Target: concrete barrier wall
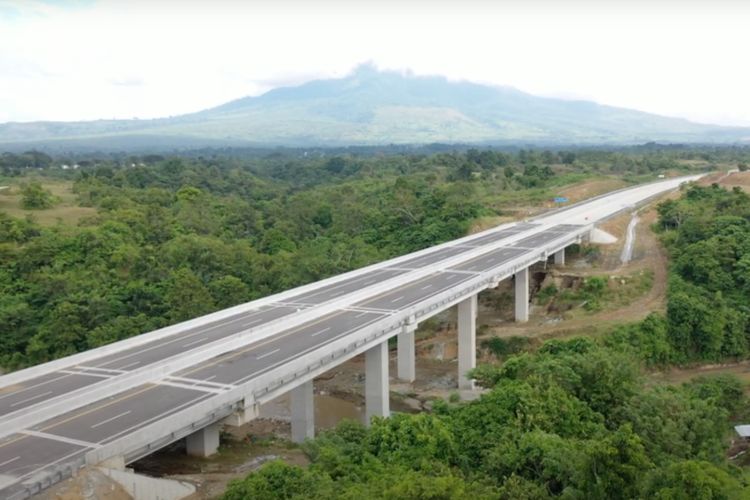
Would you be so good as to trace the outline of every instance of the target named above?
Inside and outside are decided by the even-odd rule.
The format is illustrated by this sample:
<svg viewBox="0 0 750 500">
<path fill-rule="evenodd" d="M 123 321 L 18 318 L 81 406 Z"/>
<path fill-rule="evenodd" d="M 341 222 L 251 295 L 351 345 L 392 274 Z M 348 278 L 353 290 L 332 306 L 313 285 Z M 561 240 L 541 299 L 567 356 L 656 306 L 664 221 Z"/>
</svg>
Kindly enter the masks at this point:
<svg viewBox="0 0 750 500">
<path fill-rule="evenodd" d="M 134 500 L 178 500 L 195 493 L 196 487 L 189 483 L 180 481 L 151 477 L 135 473 L 131 471 L 105 468 L 99 466 L 98 470 L 118 483 L 123 487 L 128 494 L 132 496 Z"/>
</svg>

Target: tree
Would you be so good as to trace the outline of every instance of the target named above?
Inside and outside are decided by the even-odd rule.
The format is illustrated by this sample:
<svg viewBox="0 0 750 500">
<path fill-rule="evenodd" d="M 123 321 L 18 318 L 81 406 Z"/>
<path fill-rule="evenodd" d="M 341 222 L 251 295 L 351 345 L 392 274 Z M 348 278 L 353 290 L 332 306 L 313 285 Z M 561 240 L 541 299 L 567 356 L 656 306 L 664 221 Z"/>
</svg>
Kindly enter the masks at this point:
<svg viewBox="0 0 750 500">
<path fill-rule="evenodd" d="M 234 276 L 224 276 L 209 282 L 209 289 L 218 308 L 226 308 L 246 302 L 250 299 L 250 291 L 248 286 L 240 279 Z"/>
<path fill-rule="evenodd" d="M 53 205 L 53 196 L 48 190 L 44 189 L 40 183 L 33 181 L 26 184 L 22 185 L 20 190 L 22 197 L 21 204 L 22 208 L 26 209 L 35 210 L 51 208 Z"/>
<path fill-rule="evenodd" d="M 228 486 L 222 498 L 224 500 L 245 500 L 250 499 L 279 500 L 302 500 L 312 498 L 331 498 L 334 493 L 332 482 L 326 475 L 303 469 L 297 466 L 288 465 L 279 460 L 266 463 L 262 468 L 243 479 L 231 481 Z"/>
<path fill-rule="evenodd" d="M 213 311 L 215 307 L 213 300 L 209 292 L 198 277 L 189 269 L 182 268 L 173 273 L 166 294 L 166 302 L 169 308 L 169 313 L 170 319 L 174 322 L 185 321 Z"/>
<path fill-rule="evenodd" d="M 650 483 L 646 489 L 644 497 L 660 500 L 726 500 L 744 497 L 742 489 L 737 480 L 724 471 L 709 462 L 703 461 L 686 460 L 669 465 L 666 469 L 653 473 L 650 478 Z"/>
</svg>

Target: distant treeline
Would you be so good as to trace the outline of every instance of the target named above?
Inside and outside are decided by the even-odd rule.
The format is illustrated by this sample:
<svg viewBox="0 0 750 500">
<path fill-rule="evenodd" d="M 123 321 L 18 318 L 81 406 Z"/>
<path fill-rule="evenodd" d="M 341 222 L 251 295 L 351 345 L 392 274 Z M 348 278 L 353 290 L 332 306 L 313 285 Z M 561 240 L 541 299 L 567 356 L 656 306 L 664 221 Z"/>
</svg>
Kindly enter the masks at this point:
<svg viewBox="0 0 750 500">
<path fill-rule="evenodd" d="M 563 149 L 538 147 L 520 147 L 516 145 L 479 147 L 466 145 L 434 144 L 424 145 L 358 146 L 334 148 L 286 148 L 282 147 L 254 148 L 206 148 L 174 152 L 158 152 L 139 154 L 120 152 L 83 152 L 53 153 L 37 150 L 30 150 L 22 153 L 6 152 L 0 154 L 0 171 L 5 175 L 19 175 L 22 169 L 76 164 L 83 168 L 104 164 L 117 166 L 152 165 L 173 157 L 214 162 L 241 162 L 246 166 L 250 160 L 260 169 L 271 169 L 280 162 L 299 162 L 310 165 L 337 157 L 352 162 L 376 158 L 392 157 L 429 158 L 441 156 L 452 156 L 482 158 L 483 163 L 491 162 L 502 165 L 508 162 L 550 164 L 570 164 L 577 160 L 578 165 L 605 169 L 609 166 L 617 164 L 620 171 L 629 169 L 637 164 L 640 174 L 658 169 L 682 167 L 681 162 L 697 161 L 711 164 L 750 164 L 750 146 L 728 146 L 666 145 L 649 143 L 643 145 L 624 147 L 567 147 Z"/>
</svg>

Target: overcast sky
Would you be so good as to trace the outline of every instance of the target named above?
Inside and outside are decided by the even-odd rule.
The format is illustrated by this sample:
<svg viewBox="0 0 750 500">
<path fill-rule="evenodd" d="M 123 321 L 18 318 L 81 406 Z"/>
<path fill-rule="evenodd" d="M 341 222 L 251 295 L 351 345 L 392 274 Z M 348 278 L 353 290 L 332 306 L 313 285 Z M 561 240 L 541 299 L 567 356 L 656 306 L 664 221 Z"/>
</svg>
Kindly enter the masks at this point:
<svg viewBox="0 0 750 500">
<path fill-rule="evenodd" d="M 358 64 L 369 60 L 378 67 L 514 87 L 538 95 L 584 99 L 710 123 L 750 125 L 750 2 L 723 0 L 558 0 L 460 1 L 420 0 L 295 0 L 68 0 L 0 0 L 0 122 L 10 121 L 161 117 L 200 110 L 246 95 L 256 95 L 277 86 L 297 84 L 316 78 L 344 76 Z"/>
</svg>

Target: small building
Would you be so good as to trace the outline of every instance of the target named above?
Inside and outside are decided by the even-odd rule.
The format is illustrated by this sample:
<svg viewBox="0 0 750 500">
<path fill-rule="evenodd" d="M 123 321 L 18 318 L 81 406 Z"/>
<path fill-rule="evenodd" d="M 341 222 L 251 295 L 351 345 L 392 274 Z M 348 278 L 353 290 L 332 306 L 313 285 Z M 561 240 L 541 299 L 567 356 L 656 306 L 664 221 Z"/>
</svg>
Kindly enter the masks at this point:
<svg viewBox="0 0 750 500">
<path fill-rule="evenodd" d="M 734 427 L 734 428 L 737 433 L 742 439 L 746 441 L 750 441 L 750 425 L 738 425 Z"/>
</svg>

